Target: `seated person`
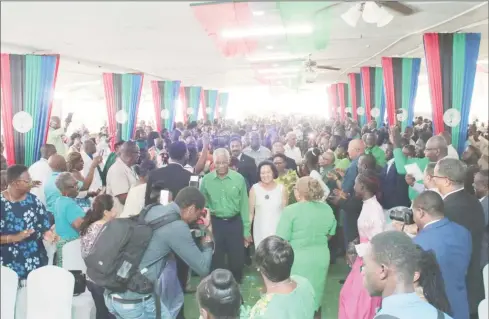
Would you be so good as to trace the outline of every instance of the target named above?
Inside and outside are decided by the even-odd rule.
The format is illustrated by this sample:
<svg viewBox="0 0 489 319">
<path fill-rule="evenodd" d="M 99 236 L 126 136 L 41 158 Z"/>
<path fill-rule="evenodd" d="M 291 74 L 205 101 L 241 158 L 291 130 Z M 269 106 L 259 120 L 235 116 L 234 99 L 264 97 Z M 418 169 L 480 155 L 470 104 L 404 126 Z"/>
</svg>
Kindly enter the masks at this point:
<svg viewBox="0 0 489 319">
<path fill-rule="evenodd" d="M 312 286 L 307 279 L 299 276 L 290 276 L 291 271 L 294 260 L 294 252 L 291 246 L 288 242 L 277 236 L 269 236 L 260 243 L 257 249 L 255 256 L 256 264 L 263 278 L 265 284 L 266 292 L 250 311 L 250 318 L 257 319 L 278 319 L 314 318 L 315 313 L 315 302 L 314 291 Z"/>
<path fill-rule="evenodd" d="M 232 274 L 230 271 L 222 269 L 215 269 L 210 275 L 203 279 L 197 288 L 197 300 L 199 305 L 201 318 L 204 319 L 214 319 L 219 318 L 236 319 L 240 319 L 240 310 L 242 299 L 239 287 Z"/>
</svg>

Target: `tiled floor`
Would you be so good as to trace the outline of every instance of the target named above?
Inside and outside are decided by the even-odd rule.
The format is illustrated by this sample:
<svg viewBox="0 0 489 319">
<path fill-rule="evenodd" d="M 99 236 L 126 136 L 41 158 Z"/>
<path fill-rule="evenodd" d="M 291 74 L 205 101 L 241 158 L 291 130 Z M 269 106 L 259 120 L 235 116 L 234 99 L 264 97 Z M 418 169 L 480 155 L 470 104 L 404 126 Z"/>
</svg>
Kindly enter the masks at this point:
<svg viewBox="0 0 489 319">
<path fill-rule="evenodd" d="M 347 266 L 343 263 L 338 263 L 330 266 L 322 306 L 322 319 L 336 319 L 338 311 L 338 303 L 339 293 L 341 286 L 338 281 L 345 278 L 347 271 Z M 247 267 L 245 277 L 241 286 L 241 291 L 246 305 L 254 305 L 258 299 L 260 295 L 259 291 L 262 286 L 262 280 L 260 275 L 252 267 Z M 186 319 L 195 319 L 199 318 L 199 312 L 194 293 L 185 295 L 185 315 Z M 199 279 L 195 276 L 192 280 L 192 287 L 195 287 L 198 283 Z"/>
</svg>

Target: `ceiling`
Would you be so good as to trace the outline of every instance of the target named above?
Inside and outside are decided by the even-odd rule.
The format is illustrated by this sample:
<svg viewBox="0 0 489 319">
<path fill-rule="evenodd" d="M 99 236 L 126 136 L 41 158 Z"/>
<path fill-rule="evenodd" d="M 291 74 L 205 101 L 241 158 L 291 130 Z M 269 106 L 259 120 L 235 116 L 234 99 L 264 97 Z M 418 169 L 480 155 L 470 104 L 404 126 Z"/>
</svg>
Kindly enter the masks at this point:
<svg viewBox="0 0 489 319">
<path fill-rule="evenodd" d="M 61 94 L 78 92 L 80 96 L 93 95 L 103 98 L 101 72 L 144 72 L 146 81 L 156 79 L 182 80 L 183 85 L 200 85 L 206 88 L 225 89 L 260 85 L 255 72 L 261 66 L 249 62 L 246 56 L 225 57 L 199 22 L 188 2 L 100 2 L 1 2 L 1 51 L 11 53 L 61 53 L 57 90 Z M 357 72 L 360 66 L 371 66 L 380 65 L 380 56 L 423 56 L 422 36 L 423 32 L 482 32 L 480 59 L 487 58 L 488 13 L 487 2 L 455 1 L 424 2 L 410 2 L 421 11 L 410 17 L 395 16 L 394 21 L 382 28 L 360 21 L 356 28 L 350 27 L 339 17 L 354 4 L 343 3 L 332 7 L 329 12 L 330 20 L 329 42 L 326 48 L 312 53 L 312 58 L 320 64 L 332 65 L 341 69 L 340 71 L 327 71 L 320 73 L 314 87 L 324 88 L 326 84 L 345 79 L 348 72 Z M 254 18 L 253 22 L 262 25 L 274 25 L 278 23 L 275 3 L 257 3 L 249 3 L 251 9 L 265 12 L 260 17 Z M 288 49 L 282 38 L 258 38 L 254 54 L 268 54 L 272 51 L 282 53 Z M 150 95 L 149 85 L 145 85 L 143 95 Z M 325 7 L 336 3 L 332 1 L 324 1 Z"/>
</svg>

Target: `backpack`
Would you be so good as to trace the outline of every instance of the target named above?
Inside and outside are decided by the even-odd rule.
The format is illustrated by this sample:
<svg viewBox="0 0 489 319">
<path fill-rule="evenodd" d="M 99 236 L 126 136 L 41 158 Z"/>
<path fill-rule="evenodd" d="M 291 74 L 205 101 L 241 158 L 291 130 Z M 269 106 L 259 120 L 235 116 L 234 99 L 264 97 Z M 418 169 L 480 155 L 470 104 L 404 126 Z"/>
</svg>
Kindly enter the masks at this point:
<svg viewBox="0 0 489 319">
<path fill-rule="evenodd" d="M 95 240 L 89 254 L 84 259 L 87 269 L 87 276 L 97 285 L 112 291 L 121 293 L 128 290 L 143 294 L 153 293 L 153 284 L 143 273 L 151 266 L 166 256 L 160 258 L 147 266 L 142 270 L 139 269 L 140 263 L 155 230 L 163 226 L 180 219 L 179 213 L 167 214 L 150 222 L 146 222 L 145 218 L 149 210 L 159 204 L 152 204 L 145 207 L 138 215 L 127 218 L 118 218 L 106 223 L 100 231 Z"/>
<path fill-rule="evenodd" d="M 375 317 L 373 318 L 375 319 L 399 319 L 399 318 L 389 315 L 379 315 Z M 443 319 L 445 318 L 445 314 L 441 311 L 437 309 L 437 319 Z"/>
</svg>

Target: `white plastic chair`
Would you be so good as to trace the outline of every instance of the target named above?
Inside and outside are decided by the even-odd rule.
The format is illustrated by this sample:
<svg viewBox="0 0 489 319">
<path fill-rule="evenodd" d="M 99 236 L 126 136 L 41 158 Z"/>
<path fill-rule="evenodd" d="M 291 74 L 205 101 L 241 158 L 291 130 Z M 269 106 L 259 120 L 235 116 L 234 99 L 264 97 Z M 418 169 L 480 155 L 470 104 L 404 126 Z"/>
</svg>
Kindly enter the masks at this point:
<svg viewBox="0 0 489 319">
<path fill-rule="evenodd" d="M 51 318 L 62 319 L 72 319 L 72 314 L 73 293 L 75 280 L 72 274 L 68 271 L 62 268 L 54 266 L 45 266 L 32 271 L 27 278 L 27 319 Z"/>
<path fill-rule="evenodd" d="M 484 283 L 485 299 L 489 299 L 489 264 L 485 264 L 487 265 L 483 268 L 483 279 Z"/>
<path fill-rule="evenodd" d="M 15 315 L 15 309 L 17 293 L 19 281 L 16 272 L 9 268 L 2 265 L 1 268 L 1 318 L 4 319 L 14 319 Z"/>
<path fill-rule="evenodd" d="M 483 300 L 479 303 L 478 310 L 479 319 L 489 318 L 489 302 L 487 298 Z"/>
<path fill-rule="evenodd" d="M 77 239 L 72 241 L 65 244 L 62 249 L 62 261 L 63 259 L 62 266 L 63 268 L 69 270 L 80 270 L 84 273 L 86 273 L 86 265 L 81 255 L 81 240 Z"/>
</svg>

